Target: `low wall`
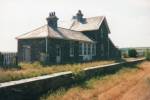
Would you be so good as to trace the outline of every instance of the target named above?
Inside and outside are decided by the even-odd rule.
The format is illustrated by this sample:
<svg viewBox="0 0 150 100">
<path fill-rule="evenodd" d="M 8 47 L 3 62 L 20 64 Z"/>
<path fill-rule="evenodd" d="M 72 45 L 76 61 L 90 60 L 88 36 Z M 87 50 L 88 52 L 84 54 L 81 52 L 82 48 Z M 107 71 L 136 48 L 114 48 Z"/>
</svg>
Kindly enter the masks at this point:
<svg viewBox="0 0 150 100">
<path fill-rule="evenodd" d="M 41 76 L 27 79 L 23 79 L 21 80 L 8 82 L 2 83 L 0 83 L 0 100 L 10 100 L 11 97 L 11 100 L 35 100 L 43 93 L 44 93 L 49 90 L 55 90 L 61 87 L 67 87 L 75 83 L 77 82 L 75 81 L 80 81 L 80 76 L 77 78 L 76 74 L 74 74 L 70 71 L 66 72 L 56 73 L 49 75 Z M 82 80 L 93 77 L 93 76 L 102 74 L 107 73 L 112 73 L 121 68 L 120 65 L 133 64 L 139 63 L 140 62 L 144 60 L 145 59 L 137 59 L 139 60 L 135 60 L 127 62 L 123 62 L 106 65 L 101 66 L 97 66 L 88 68 L 86 68 L 83 70 L 84 76 Z"/>
</svg>

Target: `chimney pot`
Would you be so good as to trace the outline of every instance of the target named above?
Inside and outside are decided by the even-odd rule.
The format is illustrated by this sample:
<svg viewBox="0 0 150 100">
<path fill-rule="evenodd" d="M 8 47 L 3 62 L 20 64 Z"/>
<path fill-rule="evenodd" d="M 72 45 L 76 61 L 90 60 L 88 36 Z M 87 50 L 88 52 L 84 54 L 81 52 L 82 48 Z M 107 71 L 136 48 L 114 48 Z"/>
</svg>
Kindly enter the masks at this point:
<svg viewBox="0 0 150 100">
<path fill-rule="evenodd" d="M 57 28 L 57 21 L 59 19 L 55 16 L 55 12 L 50 12 L 49 15 L 48 19 L 47 17 L 47 22 L 49 26 L 53 28 Z"/>
</svg>

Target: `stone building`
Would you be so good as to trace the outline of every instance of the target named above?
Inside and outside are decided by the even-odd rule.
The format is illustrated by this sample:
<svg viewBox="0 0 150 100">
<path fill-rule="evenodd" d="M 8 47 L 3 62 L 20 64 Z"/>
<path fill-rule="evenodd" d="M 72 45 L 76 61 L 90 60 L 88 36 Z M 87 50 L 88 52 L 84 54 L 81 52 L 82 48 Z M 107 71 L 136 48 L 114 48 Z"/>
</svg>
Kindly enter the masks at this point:
<svg viewBox="0 0 150 100">
<path fill-rule="evenodd" d="M 107 22 L 106 17 L 102 16 L 88 18 L 84 18 L 82 12 L 79 10 L 77 14 L 68 22 L 60 23 L 62 24 L 58 26 L 58 18 L 55 14 L 55 12 L 50 13 L 48 18 L 47 19 L 47 24 L 32 31 L 28 33 L 21 35 L 17 37 L 18 43 L 18 57 L 19 61 L 31 62 L 38 61 L 46 61 L 50 63 L 61 63 L 72 62 L 85 61 L 103 59 L 120 58 L 121 54 L 119 50 L 115 46 L 109 37 L 110 31 Z"/>
</svg>

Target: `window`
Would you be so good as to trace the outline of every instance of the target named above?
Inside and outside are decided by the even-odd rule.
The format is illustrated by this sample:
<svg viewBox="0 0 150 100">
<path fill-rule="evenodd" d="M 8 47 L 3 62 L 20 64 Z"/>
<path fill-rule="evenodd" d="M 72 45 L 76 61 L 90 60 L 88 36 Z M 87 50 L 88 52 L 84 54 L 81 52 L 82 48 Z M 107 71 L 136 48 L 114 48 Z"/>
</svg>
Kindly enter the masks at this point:
<svg viewBox="0 0 150 100">
<path fill-rule="evenodd" d="M 79 55 L 80 55 L 84 54 L 82 52 L 82 43 L 79 43 Z"/>
<path fill-rule="evenodd" d="M 89 42 L 88 47 L 88 55 L 92 54 L 91 53 L 91 44 Z"/>
<path fill-rule="evenodd" d="M 83 55 L 86 55 L 86 43 L 83 43 Z"/>
<path fill-rule="evenodd" d="M 71 57 L 74 56 L 74 43 L 72 42 L 70 42 L 70 55 Z"/>
<path fill-rule="evenodd" d="M 94 55 L 96 55 L 96 44 L 94 44 Z"/>
<path fill-rule="evenodd" d="M 92 44 L 92 55 L 95 56 L 96 54 L 96 44 Z"/>
<path fill-rule="evenodd" d="M 88 55 L 88 45 L 89 44 L 85 43 L 85 53 L 86 51 L 85 55 Z"/>
<path fill-rule="evenodd" d="M 56 56 L 61 56 L 61 49 L 58 45 L 56 48 Z"/>
<path fill-rule="evenodd" d="M 80 56 L 89 55 L 96 55 L 96 45 L 91 43 L 87 43 L 83 42 L 85 43 L 79 43 L 79 54 Z"/>
</svg>

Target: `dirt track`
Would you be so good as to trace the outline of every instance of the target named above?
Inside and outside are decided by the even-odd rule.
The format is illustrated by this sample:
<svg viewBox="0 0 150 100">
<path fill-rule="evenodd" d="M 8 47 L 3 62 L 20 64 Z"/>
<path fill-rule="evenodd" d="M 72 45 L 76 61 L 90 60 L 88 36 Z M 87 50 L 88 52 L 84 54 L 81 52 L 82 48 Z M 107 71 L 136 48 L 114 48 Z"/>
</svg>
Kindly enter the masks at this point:
<svg viewBox="0 0 150 100">
<path fill-rule="evenodd" d="M 139 70 L 136 74 L 132 75 L 124 80 L 124 81 L 121 82 L 117 85 L 107 91 L 105 91 L 101 94 L 98 95 L 99 100 L 101 99 L 104 100 L 150 100 L 150 62 L 146 62 L 141 65 L 140 66 L 141 70 Z"/>
<path fill-rule="evenodd" d="M 145 62 L 140 65 L 140 69 L 133 73 L 127 74 L 118 78 L 118 76 L 113 80 L 109 81 L 102 85 L 98 84 L 95 85 L 93 89 L 81 90 L 83 89 L 76 89 L 70 90 L 60 99 L 67 100 L 150 100 L 150 62 Z"/>
</svg>

